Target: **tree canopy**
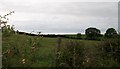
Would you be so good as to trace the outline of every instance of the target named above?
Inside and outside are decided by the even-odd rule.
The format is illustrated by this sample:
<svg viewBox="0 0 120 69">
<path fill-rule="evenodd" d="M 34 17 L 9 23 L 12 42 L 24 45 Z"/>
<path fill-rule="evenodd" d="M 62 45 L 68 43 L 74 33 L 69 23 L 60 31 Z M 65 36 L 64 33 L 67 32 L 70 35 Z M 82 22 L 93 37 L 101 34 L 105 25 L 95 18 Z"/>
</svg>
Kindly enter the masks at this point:
<svg viewBox="0 0 120 69">
<path fill-rule="evenodd" d="M 118 34 L 117 33 L 115 29 L 113 28 L 109 28 L 106 30 L 105 37 L 109 37 L 109 38 L 114 36 Z"/>
<path fill-rule="evenodd" d="M 99 29 L 91 27 L 89 29 L 88 27 L 85 31 L 85 33 L 87 37 L 87 39 L 96 39 L 100 34 L 101 33 Z"/>
</svg>

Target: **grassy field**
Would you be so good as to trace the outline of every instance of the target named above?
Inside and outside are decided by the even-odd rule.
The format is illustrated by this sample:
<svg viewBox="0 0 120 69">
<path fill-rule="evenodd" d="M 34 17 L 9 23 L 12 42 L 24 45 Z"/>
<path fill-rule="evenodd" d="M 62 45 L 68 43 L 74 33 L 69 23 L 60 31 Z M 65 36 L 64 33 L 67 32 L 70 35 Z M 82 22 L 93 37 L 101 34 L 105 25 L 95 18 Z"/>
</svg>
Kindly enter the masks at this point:
<svg viewBox="0 0 120 69">
<path fill-rule="evenodd" d="M 77 38 L 77 34 L 68 34 L 64 36 L 70 37 Z M 81 34 L 80 38 L 82 39 L 86 39 L 86 35 L 85 34 Z"/>
<path fill-rule="evenodd" d="M 20 66 L 25 65 L 23 66 L 39 67 L 50 67 L 54 65 L 55 59 L 55 51 L 57 43 L 55 42 L 57 42 L 57 38 L 53 38 L 39 37 L 23 35 L 12 35 L 8 37 L 4 37 L 3 35 L 2 44 L 2 50 L 5 55 L 3 59 L 3 66 L 19 67 Z M 97 44 L 99 41 L 82 40 L 75 40 L 77 41 L 81 41 L 85 43 L 86 49 L 89 49 L 89 50 L 87 51 L 92 52 L 90 51 L 95 49 L 91 49 L 88 48 L 93 48 L 94 44 Z M 74 39 L 70 39 L 62 38 L 62 42 L 61 47 L 64 46 L 64 43 L 69 40 L 73 40 Z M 22 60 L 25 59 L 25 64 L 22 64 Z M 35 47 L 33 51 L 32 49 L 32 45 L 33 46 Z M 10 52 L 8 53 L 6 55 L 6 52 Z"/>
</svg>

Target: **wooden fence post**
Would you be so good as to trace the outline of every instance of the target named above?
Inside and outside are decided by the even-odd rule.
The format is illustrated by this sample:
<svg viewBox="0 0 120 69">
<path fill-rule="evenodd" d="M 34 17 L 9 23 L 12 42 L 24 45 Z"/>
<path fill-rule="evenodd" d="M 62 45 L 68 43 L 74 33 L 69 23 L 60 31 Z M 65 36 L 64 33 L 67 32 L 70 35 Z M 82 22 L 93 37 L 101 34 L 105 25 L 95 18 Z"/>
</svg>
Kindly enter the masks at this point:
<svg viewBox="0 0 120 69">
<path fill-rule="evenodd" d="M 56 52 L 56 66 L 55 64 L 56 67 L 59 66 L 60 62 L 59 57 L 60 59 L 60 51 L 61 41 L 62 43 L 61 37 L 58 36 L 57 39 Z"/>
<path fill-rule="evenodd" d="M 61 37 L 57 37 L 57 45 L 56 49 L 57 47 L 57 52 L 61 51 L 60 50 L 61 43 L 62 41 Z"/>
</svg>

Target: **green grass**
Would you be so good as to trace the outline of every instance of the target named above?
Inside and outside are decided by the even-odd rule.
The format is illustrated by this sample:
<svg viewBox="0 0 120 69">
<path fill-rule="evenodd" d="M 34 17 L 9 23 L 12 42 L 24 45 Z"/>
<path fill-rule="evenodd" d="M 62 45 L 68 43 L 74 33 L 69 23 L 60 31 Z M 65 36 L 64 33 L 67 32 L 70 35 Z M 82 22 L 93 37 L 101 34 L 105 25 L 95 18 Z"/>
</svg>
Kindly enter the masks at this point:
<svg viewBox="0 0 120 69">
<path fill-rule="evenodd" d="M 57 38 L 50 38 L 42 37 L 44 38 L 40 37 L 33 36 L 21 35 L 12 35 L 8 37 L 3 36 L 2 43 L 2 47 L 3 53 L 9 49 L 14 50 L 11 48 L 17 48 L 15 49 L 20 51 L 19 52 L 17 55 L 12 55 L 12 57 L 9 57 L 8 55 L 7 59 L 4 60 L 3 62 L 4 62 L 3 66 L 7 66 L 5 62 L 8 62 L 8 66 L 9 65 L 12 67 L 20 66 L 23 64 L 20 64 L 21 59 L 24 58 L 26 59 L 26 65 L 24 66 L 28 66 L 30 65 L 32 67 L 48 67 L 52 66 L 55 60 L 55 51 L 57 43 Z M 87 45 L 85 46 L 96 44 L 98 41 L 80 40 L 75 40 L 77 41 L 81 41 L 85 43 Z M 35 41 L 35 43 L 37 43 L 39 44 L 35 46 L 36 48 L 35 52 L 31 52 L 31 47 Z M 63 38 L 62 40 L 62 44 L 61 48 L 63 46 L 65 42 L 69 40 L 73 40 L 74 39 L 69 39 Z M 32 54 L 32 53 L 35 54 L 35 58 Z M 31 60 L 35 60 L 35 62 L 34 62 Z M 34 41 L 29 40 L 31 39 Z M 10 59 L 12 60 L 9 60 Z"/>
<path fill-rule="evenodd" d="M 12 35 L 9 37 L 4 37 L 3 35 L 2 44 L 3 44 L 2 47 L 3 53 L 9 49 L 12 49 L 10 48 L 14 47 L 20 51 L 20 54 L 19 52 L 18 56 L 13 55 L 11 60 L 13 60 L 11 61 L 16 63 L 11 63 L 10 66 L 20 66 L 16 64 L 20 64 L 19 63 L 20 58 L 22 58 L 22 54 L 26 55 L 24 56 L 26 60 L 26 61 L 32 59 L 31 57 L 30 57 L 32 53 L 31 52 L 31 48 L 33 43 L 35 39 L 36 38 L 37 38 L 37 42 L 39 42 L 39 46 L 34 46 L 36 47 L 35 54 L 36 52 L 35 56 L 38 56 L 35 58 L 39 58 L 34 60 L 38 60 L 34 63 L 33 62 L 31 66 L 34 67 L 35 65 L 35 67 L 37 66 L 44 67 L 48 66 L 47 67 L 51 66 L 52 62 L 53 64 L 55 53 L 55 43 L 56 39 L 54 38 L 47 38 L 35 37 L 23 35 Z M 30 44 L 28 39 L 31 39 L 29 38 L 33 38 L 33 42 Z M 7 60 L 9 61 L 9 57 L 10 59 L 11 57 L 10 58 L 9 56 Z"/>
<path fill-rule="evenodd" d="M 65 36 L 70 37 L 72 37 L 77 38 L 77 34 L 68 34 Z M 84 39 L 86 38 L 86 35 L 85 34 L 81 34 L 81 38 Z"/>
<path fill-rule="evenodd" d="M 7 37 L 3 35 L 2 42 L 2 53 L 4 53 L 8 50 L 12 51 L 10 52 L 12 53 L 3 54 L 3 67 L 22 67 L 20 66 L 25 67 L 50 67 L 55 66 L 56 52 L 57 42 L 57 38 L 40 37 L 36 36 L 18 35 L 20 34 L 15 35 L 15 34 L 10 35 L 12 36 L 7 36 Z M 90 62 L 86 64 L 88 65 L 85 66 L 100 66 L 100 64 L 105 63 L 106 63 L 106 66 L 110 66 L 111 65 L 115 66 L 118 64 L 113 60 L 108 59 L 103 61 L 102 59 L 101 61 L 100 55 L 97 55 L 100 53 L 98 49 L 100 47 L 98 47 L 99 45 L 97 44 L 101 43 L 101 41 L 83 40 L 74 39 L 62 38 L 61 49 L 64 48 L 65 45 L 69 40 L 82 42 L 86 45 L 84 45 L 85 50 L 85 54 L 89 59 L 90 57 Z M 25 64 L 22 64 L 22 59 L 25 59 Z M 35 46 L 35 49 L 33 50 L 30 48 L 33 46 Z M 82 36 L 84 38 L 85 36 L 86 35 Z M 112 63 L 109 62 L 112 61 Z M 15 54 L 12 54 L 13 53 Z"/>
</svg>

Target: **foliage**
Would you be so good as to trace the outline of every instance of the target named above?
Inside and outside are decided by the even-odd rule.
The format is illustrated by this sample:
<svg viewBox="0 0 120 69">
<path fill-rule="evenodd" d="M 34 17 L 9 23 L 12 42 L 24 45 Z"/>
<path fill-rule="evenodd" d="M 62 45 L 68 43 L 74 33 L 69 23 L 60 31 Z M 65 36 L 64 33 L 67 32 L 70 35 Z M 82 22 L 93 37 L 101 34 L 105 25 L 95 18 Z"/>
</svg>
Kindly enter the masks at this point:
<svg viewBox="0 0 120 69">
<path fill-rule="evenodd" d="M 119 42 L 120 40 L 115 39 L 109 40 L 105 39 L 104 41 L 100 41 L 84 40 L 79 40 L 62 38 L 62 41 L 58 41 L 60 44 L 60 49 L 58 52 L 54 52 L 56 51 L 56 38 L 40 37 L 34 36 L 22 35 L 16 34 L 18 35 L 12 34 L 11 36 L 7 37 L 3 36 L 2 43 L 3 45 L 2 50 L 3 55 L 2 58 L 3 63 L 3 67 L 56 67 L 70 67 L 68 68 L 77 67 L 106 67 L 119 66 L 119 48 L 116 48 L 120 46 Z M 112 51 L 109 43 L 110 42 L 113 48 L 113 50 Z M 60 38 L 59 40 L 61 40 Z M 112 52 L 113 51 L 115 52 Z"/>
<path fill-rule="evenodd" d="M 106 37 L 110 38 L 116 36 L 117 34 L 116 30 L 113 28 L 109 28 L 106 30 L 105 37 Z"/>
<path fill-rule="evenodd" d="M 11 36 L 9 35 L 15 33 L 14 28 L 13 26 L 15 25 L 11 26 L 11 28 L 9 24 L 8 26 L 7 23 L 9 19 L 8 20 L 7 16 L 12 14 L 13 13 L 15 12 L 13 11 L 9 12 L 8 14 L 1 16 L 0 14 L 0 27 L 2 30 L 3 37 L 4 36 Z M 3 27 L 2 25 L 3 23 Z M 5 22 L 5 20 L 6 20 L 6 21 Z"/>
<path fill-rule="evenodd" d="M 81 38 L 81 33 L 77 33 L 77 38 Z"/>
<path fill-rule="evenodd" d="M 34 37 L 23 35 L 18 35 L 12 34 L 11 36 L 7 37 L 3 36 L 3 49 L 2 47 L 3 52 L 2 50 L 3 55 L 2 60 L 3 64 L 1 65 L 4 67 L 34 67 L 39 66 L 37 67 L 41 66 L 39 67 L 44 66 L 42 67 L 47 66 L 51 66 L 52 62 L 52 61 L 54 58 L 54 51 L 53 53 L 54 49 L 53 44 L 52 45 L 52 47 L 50 43 L 52 43 L 53 43 L 53 41 L 51 38 L 49 43 L 49 41 L 46 43 L 44 43 L 44 42 L 48 40 L 47 38 L 47 40 L 45 39 L 41 40 L 43 39 L 40 37 Z M 43 44 L 40 43 L 42 43 L 43 41 Z M 50 44 L 47 44 L 48 43 Z"/>
<path fill-rule="evenodd" d="M 59 53 L 59 56 L 57 56 L 57 65 L 55 66 L 60 67 L 71 67 L 69 68 L 74 67 L 84 67 L 83 63 L 84 59 L 84 51 L 83 53 L 84 49 L 84 43 L 82 42 L 74 41 L 72 40 L 65 43 L 65 47 L 60 51 L 56 53 Z"/>
<path fill-rule="evenodd" d="M 120 39 L 119 41 L 120 37 L 120 36 L 116 36 L 116 38 L 108 39 L 103 39 L 103 41 L 99 44 L 98 48 L 101 49 L 98 51 L 101 51 L 101 57 L 103 58 L 101 62 L 102 62 L 103 66 L 110 66 L 108 67 L 115 66 L 119 66 L 120 62 Z"/>
<path fill-rule="evenodd" d="M 14 26 L 9 27 L 11 26 L 9 25 L 2 27 L 2 35 L 5 36 L 10 36 L 10 35 L 15 33 L 14 28 Z"/>
<path fill-rule="evenodd" d="M 91 28 L 87 28 L 85 31 L 85 33 L 87 37 L 85 38 L 94 40 L 97 39 L 100 35 L 100 30 L 96 28 L 90 27 Z"/>
</svg>

